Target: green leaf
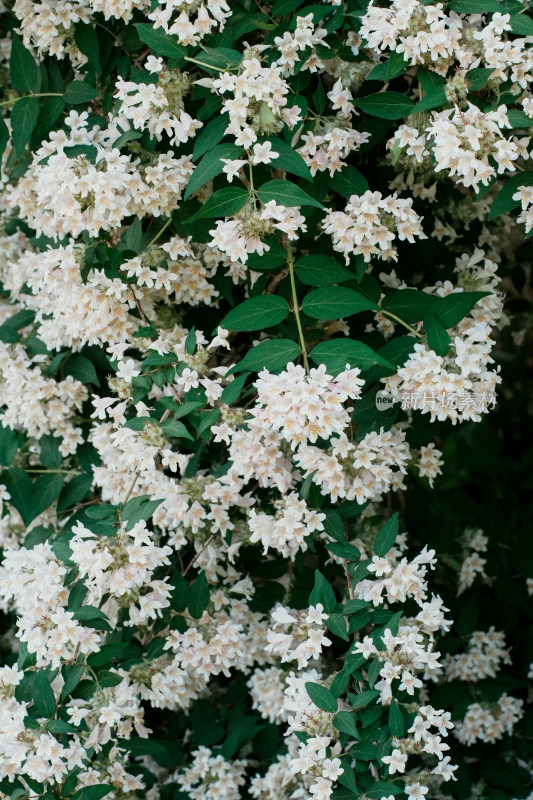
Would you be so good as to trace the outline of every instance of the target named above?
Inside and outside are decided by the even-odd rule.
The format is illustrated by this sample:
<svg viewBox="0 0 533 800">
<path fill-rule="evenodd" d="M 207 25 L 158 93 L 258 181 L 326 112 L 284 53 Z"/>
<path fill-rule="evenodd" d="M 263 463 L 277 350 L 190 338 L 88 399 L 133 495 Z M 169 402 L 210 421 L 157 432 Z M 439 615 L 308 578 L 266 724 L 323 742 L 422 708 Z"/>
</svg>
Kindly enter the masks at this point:
<svg viewBox="0 0 533 800">
<path fill-rule="evenodd" d="M 91 383 L 97 386 L 100 386 L 100 382 L 95 368 L 92 362 L 84 356 L 78 355 L 70 357 L 65 363 L 63 372 L 65 376 L 69 375 L 84 384 Z"/>
<path fill-rule="evenodd" d="M 333 718 L 332 722 L 336 729 L 351 736 L 356 739 L 360 739 L 360 735 L 356 725 L 356 715 L 353 713 L 345 710 L 337 713 Z"/>
<path fill-rule="evenodd" d="M 404 289 L 400 290 L 395 290 L 386 295 L 381 304 L 384 311 L 390 311 L 404 321 L 410 323 L 415 323 L 421 320 L 430 310 L 434 310 L 439 303 L 440 298 L 434 295 L 414 289 Z"/>
<path fill-rule="evenodd" d="M 45 728 L 48 732 L 56 734 L 69 733 L 74 733 L 77 731 L 76 727 L 69 723 L 63 720 L 59 719 L 55 719 L 45 724 Z"/>
<path fill-rule="evenodd" d="M 74 477 L 66 484 L 59 495 L 57 507 L 58 511 L 62 511 L 75 505 L 84 499 L 91 488 L 94 477 L 90 474 L 82 474 Z"/>
<path fill-rule="evenodd" d="M 377 364 L 388 368 L 394 371 L 394 365 L 363 343 L 355 340 L 338 338 L 321 343 L 310 352 L 309 356 L 316 364 L 324 364 L 329 372 L 337 374 L 345 369 L 348 363 L 352 369 L 356 367 L 364 370 Z"/>
<path fill-rule="evenodd" d="M 232 310 L 224 319 L 221 324 L 222 328 L 239 332 L 260 330 L 277 325 L 285 319 L 289 312 L 289 305 L 285 299 L 276 295 L 263 295 L 248 299 Z"/>
<path fill-rule="evenodd" d="M 502 10 L 501 4 L 496 0 L 453 0 L 449 5 L 449 9 L 459 14 L 482 14 L 490 12 L 501 12 Z"/>
<path fill-rule="evenodd" d="M 357 694 L 351 695 L 350 700 L 351 705 L 354 710 L 365 707 L 373 700 L 379 696 L 380 692 L 376 690 L 367 690 Z"/>
<path fill-rule="evenodd" d="M 0 423 L 0 464 L 4 466 L 10 466 L 14 459 L 21 441 L 21 435 L 10 428 Z"/>
<path fill-rule="evenodd" d="M 204 218 L 223 217 L 232 215 L 238 212 L 247 202 L 249 195 L 248 191 L 239 187 L 228 187 L 217 191 L 208 198 L 199 211 L 187 220 L 188 223 Z"/>
<path fill-rule="evenodd" d="M 315 319 L 338 319 L 369 310 L 374 311 L 379 310 L 379 306 L 365 296 L 351 289 L 334 287 L 326 287 L 311 291 L 303 300 L 302 309 L 307 315 Z"/>
<path fill-rule="evenodd" d="M 36 673 L 33 685 L 32 695 L 33 699 L 33 710 L 37 717 L 51 717 L 54 713 L 56 706 L 55 696 L 48 679 L 46 673 L 43 669 L 39 669 Z"/>
<path fill-rule="evenodd" d="M 108 618 L 105 613 L 96 607 L 90 605 L 85 605 L 71 610 L 75 619 L 82 621 L 97 620 L 103 620 L 108 621 Z"/>
<path fill-rule="evenodd" d="M 62 703 L 71 694 L 81 681 L 85 672 L 85 664 L 75 665 L 76 666 L 63 665 L 61 669 L 61 673 L 64 680 L 64 684 L 61 693 L 60 699 Z"/>
<path fill-rule="evenodd" d="M 30 97 L 23 97 L 17 101 L 12 110 L 11 116 L 12 136 L 13 142 L 17 156 L 19 157 L 23 154 L 27 144 L 29 142 L 38 119 L 40 110 L 38 101 L 34 98 Z"/>
<path fill-rule="evenodd" d="M 390 550 L 393 546 L 398 533 L 398 512 L 395 512 L 389 519 L 377 534 L 374 544 L 374 553 L 380 557 L 384 557 Z"/>
<path fill-rule="evenodd" d="M 10 71 L 11 82 L 16 89 L 21 92 L 27 92 L 32 90 L 35 86 L 38 76 L 38 67 L 32 55 L 24 46 L 21 39 L 18 35 L 13 34 L 11 40 Z"/>
<path fill-rule="evenodd" d="M 286 180 L 271 180 L 261 186 L 257 191 L 260 200 L 265 204 L 272 200 L 287 207 L 304 206 L 312 206 L 322 209 L 323 207 L 321 203 L 309 195 L 297 185 Z"/>
<path fill-rule="evenodd" d="M 362 196 L 369 188 L 368 180 L 353 166 L 346 166 L 332 176 L 327 173 L 325 175 L 325 180 L 328 186 L 343 197 L 348 198 L 354 195 Z"/>
<path fill-rule="evenodd" d="M 2 158 L 9 140 L 9 131 L 4 119 L 0 115 L 0 176 L 1 174 L 1 166 Z"/>
<path fill-rule="evenodd" d="M 141 41 L 150 47 L 151 51 L 157 55 L 180 60 L 183 60 L 187 50 L 177 42 L 176 37 L 166 33 L 160 28 L 154 29 L 150 23 L 134 23 L 134 26 Z"/>
<path fill-rule="evenodd" d="M 347 561 L 358 561 L 361 555 L 360 551 L 353 545 L 344 541 L 344 542 L 335 541 L 326 543 L 326 547 L 337 556 Z"/>
<path fill-rule="evenodd" d="M 467 316 L 480 299 L 491 294 L 490 292 L 455 292 L 439 299 L 439 303 L 434 310 L 434 313 L 441 324 L 446 328 L 451 328 L 457 325 L 463 318 Z"/>
<path fill-rule="evenodd" d="M 532 19 L 524 14 L 512 14 L 509 21 L 510 23 L 512 32 L 521 36 L 533 36 L 533 19 Z"/>
<path fill-rule="evenodd" d="M 11 468 L 3 472 L 0 477 L 0 482 L 5 485 L 11 496 L 9 503 L 20 513 L 25 525 L 29 525 L 37 516 L 48 508 L 57 498 L 60 494 L 63 482 L 63 475 L 55 473 L 50 473 L 43 475 L 33 482 L 21 468 Z"/>
<path fill-rule="evenodd" d="M 265 139 L 265 141 L 270 141 L 273 151 L 279 154 L 277 158 L 273 159 L 271 166 L 275 169 L 285 171 L 311 181 L 312 177 L 310 170 L 302 156 L 283 140 L 278 138 Z"/>
<path fill-rule="evenodd" d="M 220 144 L 215 147 L 204 155 L 201 161 L 192 174 L 188 182 L 184 197 L 186 199 L 199 189 L 206 183 L 222 173 L 224 165 L 223 159 L 237 159 L 242 152 L 242 148 L 233 144 Z"/>
<path fill-rule="evenodd" d="M 200 618 L 206 609 L 209 603 L 209 586 L 204 572 L 202 570 L 190 588 L 188 595 L 188 609 L 192 617 L 196 619 Z"/>
<path fill-rule="evenodd" d="M 533 171 L 521 172 L 509 178 L 502 189 L 495 198 L 488 215 L 488 221 L 492 220 L 501 214 L 509 212 L 520 205 L 520 199 L 513 199 L 513 196 L 521 186 L 529 186 L 533 185 Z M 533 124 L 533 120 L 530 120 L 531 124 Z"/>
<path fill-rule="evenodd" d="M 393 120 L 401 119 L 409 115 L 412 111 L 415 105 L 413 101 L 403 94 L 393 91 L 388 92 L 379 92 L 363 98 L 359 98 L 353 101 L 354 105 L 370 115 L 384 119 Z"/>
<path fill-rule="evenodd" d="M 112 687 L 118 685 L 123 681 L 123 677 L 114 672 L 110 670 L 102 670 L 98 672 L 98 683 L 103 687 Z"/>
<path fill-rule="evenodd" d="M 365 796 L 374 800 L 380 800 L 391 795 L 404 795 L 404 785 L 397 785 L 389 782 L 379 781 L 370 785 L 370 788 L 365 789 Z"/>
<path fill-rule="evenodd" d="M 186 60 L 196 61 L 201 62 L 201 65 L 209 67 L 218 73 L 220 71 L 228 71 L 236 69 L 240 64 L 244 55 L 236 50 L 230 48 L 220 47 L 215 48 L 203 47 L 194 59 L 190 59 L 186 57 Z"/>
<path fill-rule="evenodd" d="M 72 82 L 66 87 L 64 95 L 65 102 L 69 104 L 82 104 L 87 103 L 98 96 L 98 90 L 90 84 L 84 81 L 77 80 Z"/>
<path fill-rule="evenodd" d="M 250 374 L 249 372 L 245 372 L 227 385 L 223 391 L 220 399 L 223 404 L 230 405 L 236 401 L 240 397 L 245 383 Z M 225 374 L 227 375 L 232 372 L 238 372 L 239 363 L 230 370 Z"/>
<path fill-rule="evenodd" d="M 446 103 L 447 99 L 444 86 L 437 86 L 425 94 L 425 95 L 416 105 L 411 113 L 417 113 L 438 107 Z"/>
<path fill-rule="evenodd" d="M 391 362 L 395 367 L 403 365 L 407 360 L 410 354 L 412 353 L 418 340 L 412 336 L 399 336 L 392 339 L 385 345 L 379 349 L 379 354 L 387 360 Z"/>
<path fill-rule="evenodd" d="M 451 342 L 451 338 L 446 329 L 432 312 L 428 312 L 424 318 L 423 323 L 425 329 L 428 337 L 428 345 L 437 355 L 444 356 L 448 353 Z"/>
<path fill-rule="evenodd" d="M 349 641 L 349 637 L 347 633 L 346 624 L 345 620 L 341 614 L 331 614 L 325 622 L 325 626 L 330 632 L 346 641 Z"/>
<path fill-rule="evenodd" d="M 261 255 L 257 253 L 253 253 L 248 256 L 247 265 L 251 269 L 257 271 L 271 271 L 277 269 L 286 264 L 287 260 L 287 254 L 285 248 L 274 240 L 273 242 L 268 242 L 270 249 Z"/>
<path fill-rule="evenodd" d="M 319 287 L 328 286 L 350 280 L 354 280 L 354 275 L 342 266 L 334 259 L 328 256 L 322 255 L 309 255 L 301 258 L 296 261 L 295 266 L 296 273 L 300 281 L 305 284 Z"/>
<path fill-rule="evenodd" d="M 402 738 L 405 734 L 405 721 L 401 710 L 394 698 L 390 703 L 388 720 L 389 728 L 392 735 L 398 738 Z"/>
<path fill-rule="evenodd" d="M 371 603 L 367 601 L 359 599 L 350 599 L 344 603 L 343 608 L 343 612 L 345 615 L 349 615 L 370 607 Z"/>
<path fill-rule="evenodd" d="M 305 687 L 308 694 L 315 706 L 324 711 L 331 713 L 336 712 L 338 707 L 338 701 L 330 690 L 319 684 L 312 682 L 306 682 Z"/>
<path fill-rule="evenodd" d="M 191 440 L 193 440 L 194 437 L 190 434 L 185 426 L 182 422 L 173 420 L 169 420 L 161 423 L 161 428 L 166 436 L 169 436 L 179 438 L 185 438 Z"/>
<path fill-rule="evenodd" d="M 79 790 L 72 796 L 72 800 L 100 800 L 106 795 L 113 791 L 115 791 L 116 787 L 110 784 L 100 784 L 98 785 L 86 786 Z"/>
<path fill-rule="evenodd" d="M 475 68 L 468 71 L 465 76 L 469 86 L 469 91 L 477 91 L 483 88 L 495 70 L 492 68 Z"/>
<path fill-rule="evenodd" d="M 309 605 L 312 606 L 322 605 L 326 613 L 332 613 L 336 607 L 337 603 L 334 591 L 329 582 L 319 570 L 315 570 L 315 584 L 309 598 Z"/>
<path fill-rule="evenodd" d="M 74 37 L 76 45 L 79 49 L 88 59 L 89 64 L 94 68 L 96 72 L 101 72 L 102 68 L 100 60 L 100 47 L 97 33 L 95 27 L 84 22 L 75 24 L 75 33 Z"/>
<path fill-rule="evenodd" d="M 533 119 L 530 117 L 523 111 L 515 109 L 511 109 L 507 111 L 507 118 L 512 128 L 530 128 L 533 124 Z"/>
<path fill-rule="evenodd" d="M 214 117 L 201 131 L 195 140 L 193 155 L 193 160 L 195 161 L 218 144 L 224 136 L 228 123 L 228 119 L 225 114 L 221 114 Z"/>
<path fill-rule="evenodd" d="M 126 530 L 129 531 L 140 521 L 148 520 L 163 501 L 162 499 L 150 500 L 147 495 L 142 495 L 130 499 L 125 505 L 121 513 L 121 518 L 127 522 Z"/>
<path fill-rule="evenodd" d="M 254 372 L 258 372 L 265 368 L 272 373 L 276 373 L 282 370 L 288 363 L 297 359 L 301 352 L 300 346 L 296 342 L 286 339 L 272 339 L 272 340 L 261 342 L 256 346 L 248 351 L 240 362 L 232 367 L 226 375 L 245 370 Z"/>
</svg>

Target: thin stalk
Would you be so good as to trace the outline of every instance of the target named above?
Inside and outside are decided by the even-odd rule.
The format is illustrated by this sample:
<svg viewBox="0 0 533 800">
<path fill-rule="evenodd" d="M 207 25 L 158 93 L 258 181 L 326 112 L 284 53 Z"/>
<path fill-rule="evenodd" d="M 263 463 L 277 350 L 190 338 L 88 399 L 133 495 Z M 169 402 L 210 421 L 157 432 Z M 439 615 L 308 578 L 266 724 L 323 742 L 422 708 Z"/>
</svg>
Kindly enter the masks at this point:
<svg viewBox="0 0 533 800">
<path fill-rule="evenodd" d="M 393 319 L 414 334 L 417 338 L 422 339 L 422 335 L 411 326 L 399 317 L 393 313 L 380 307 L 380 312 L 386 315 Z"/>
<path fill-rule="evenodd" d="M 291 245 L 287 239 L 286 243 L 287 263 L 289 271 L 293 303 L 293 308 L 297 325 L 302 352 L 305 370 L 309 374 L 309 365 L 305 340 L 299 312 L 299 303 L 296 289 L 294 263 Z"/>
<path fill-rule="evenodd" d="M 149 243 L 146 248 L 148 248 L 156 242 L 162 234 L 170 225 L 172 221 L 171 216 Z"/>
<path fill-rule="evenodd" d="M 55 96 L 62 97 L 62 93 L 38 93 L 34 94 L 29 94 L 6 101 L 0 103 L 0 108 L 15 104 L 17 102 L 24 97 L 40 98 L 41 97 L 51 97 Z"/>
</svg>

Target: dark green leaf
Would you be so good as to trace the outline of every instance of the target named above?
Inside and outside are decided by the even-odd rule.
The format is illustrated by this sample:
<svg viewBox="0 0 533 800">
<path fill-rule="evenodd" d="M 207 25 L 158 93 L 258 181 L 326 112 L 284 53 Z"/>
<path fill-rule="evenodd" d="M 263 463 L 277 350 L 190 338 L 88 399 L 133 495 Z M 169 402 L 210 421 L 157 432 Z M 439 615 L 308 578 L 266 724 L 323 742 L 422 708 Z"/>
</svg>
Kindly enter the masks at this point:
<svg viewBox="0 0 533 800">
<path fill-rule="evenodd" d="M 336 712 L 338 707 L 338 701 L 330 690 L 325 687 L 313 682 L 306 682 L 305 687 L 308 694 L 315 706 L 324 711 L 331 713 Z"/>
<path fill-rule="evenodd" d="M 116 787 L 110 784 L 101 784 L 97 785 L 87 786 L 79 790 L 72 796 L 72 800 L 100 800 L 112 791 L 115 791 Z"/>
<path fill-rule="evenodd" d="M 2 158 L 9 140 L 9 131 L 4 119 L 0 115 L 0 177 L 1 175 L 1 168 Z"/>
<path fill-rule="evenodd" d="M 73 665 L 75 666 L 65 665 L 60 669 L 64 680 L 64 684 L 61 693 L 61 702 L 63 702 L 74 690 L 82 679 L 85 671 L 85 664 Z"/>
<path fill-rule="evenodd" d="M 394 545 L 398 532 L 398 512 L 394 513 L 377 534 L 374 544 L 374 551 L 377 556 L 382 557 L 386 555 Z"/>
<path fill-rule="evenodd" d="M 488 215 L 488 220 L 492 220 L 501 214 L 507 213 L 520 205 L 520 199 L 513 199 L 513 196 L 521 186 L 533 186 L 533 171 L 528 172 L 521 172 L 509 178 L 500 192 L 499 192 L 492 205 Z"/>
<path fill-rule="evenodd" d="M 251 331 L 260 330 L 277 325 L 285 319 L 289 312 L 289 306 L 285 298 L 275 295 L 264 295 L 248 299 L 232 310 L 224 319 L 221 324 L 223 328 L 235 331 Z"/>
<path fill-rule="evenodd" d="M 72 82 L 66 87 L 64 95 L 65 102 L 69 104 L 85 104 L 92 100 L 99 95 L 96 88 L 87 82 L 77 80 Z"/>
<path fill-rule="evenodd" d="M 242 152 L 242 148 L 233 144 L 220 144 L 207 152 L 203 157 L 201 161 L 192 174 L 187 185 L 184 197 L 186 199 L 199 189 L 206 183 L 222 173 L 224 164 L 223 159 L 237 159 Z"/>
<path fill-rule="evenodd" d="M 179 421 L 169 420 L 161 423 L 161 428 L 166 436 L 181 438 L 185 438 L 193 441 L 193 436 L 189 433 L 185 425 Z"/>
<path fill-rule="evenodd" d="M 496 0 L 453 0 L 449 5 L 449 9 L 459 14 L 482 14 L 490 12 L 501 12 L 502 10 L 501 4 Z"/>
<path fill-rule="evenodd" d="M 18 35 L 12 35 L 11 40 L 10 71 L 10 75 L 11 81 L 14 87 L 21 92 L 28 92 L 34 89 L 38 76 L 38 68 L 32 55 L 24 46 L 21 39 Z"/>
<path fill-rule="evenodd" d="M 393 91 L 388 92 L 379 92 L 363 98 L 359 98 L 353 101 L 354 105 L 370 115 L 385 119 L 392 120 L 402 119 L 410 114 L 415 106 L 414 102 L 404 95 Z"/>
<path fill-rule="evenodd" d="M 282 170 L 306 179 L 312 180 L 312 176 L 308 166 L 301 155 L 294 150 L 291 146 L 281 139 L 277 138 L 267 140 L 271 142 L 272 150 L 278 153 L 278 157 L 273 160 L 271 165 L 273 169 Z"/>
<path fill-rule="evenodd" d="M 63 488 L 59 496 L 57 507 L 58 511 L 61 511 L 71 507 L 83 500 L 91 488 L 93 480 L 93 476 L 89 474 L 85 474 L 73 477 Z"/>
<path fill-rule="evenodd" d="M 389 709 L 388 724 L 392 735 L 398 738 L 402 738 L 405 734 L 405 721 L 401 710 L 394 698 L 391 702 Z"/>
<path fill-rule="evenodd" d="M 196 619 L 200 618 L 207 607 L 209 603 L 209 586 L 204 572 L 202 571 L 198 576 L 190 588 L 188 595 L 188 609 L 192 617 Z"/>
<path fill-rule="evenodd" d="M 349 735 L 356 739 L 360 739 L 360 735 L 357 729 L 356 722 L 356 716 L 354 713 L 347 711 L 340 711 L 333 717 L 333 725 L 341 732 Z"/>
<path fill-rule="evenodd" d="M 455 292 L 439 299 L 439 303 L 434 310 L 434 313 L 441 324 L 446 328 L 451 328 L 457 325 L 463 318 L 467 316 L 480 299 L 490 294 L 490 292 Z"/>
<path fill-rule="evenodd" d="M 513 14 L 510 18 L 510 23 L 512 32 L 521 36 L 533 36 L 533 19 L 524 14 Z"/>
<path fill-rule="evenodd" d="M 336 599 L 334 591 L 328 581 L 319 570 L 315 570 L 315 584 L 309 598 L 309 605 L 312 606 L 322 605 L 325 612 L 329 614 L 333 612 L 336 606 Z"/>
<path fill-rule="evenodd" d="M 274 199 L 279 204 L 287 207 L 302 206 L 312 206 L 322 209 L 323 207 L 321 203 L 309 195 L 297 185 L 286 180 L 271 180 L 261 186 L 257 191 L 260 200 L 265 204 Z"/>
<path fill-rule="evenodd" d="M 145 23 L 135 23 L 134 26 L 141 41 L 150 47 L 151 51 L 157 55 L 182 60 L 187 52 L 186 49 L 177 42 L 176 37 L 168 34 L 161 28 L 154 29 L 151 24 Z"/>
<path fill-rule="evenodd" d="M 215 147 L 221 141 L 225 134 L 225 131 L 228 125 L 228 120 L 226 114 L 222 114 L 216 116 L 204 127 L 196 138 L 193 153 L 193 160 L 196 161 L 203 155 Z"/>
<path fill-rule="evenodd" d="M 65 375 L 69 375 L 84 384 L 91 383 L 99 387 L 100 383 L 95 367 L 92 362 L 84 356 L 78 355 L 70 357 L 65 363 L 63 371 Z"/>
<path fill-rule="evenodd" d="M 405 322 L 411 323 L 415 323 L 421 320 L 430 310 L 434 310 L 439 303 L 440 298 L 418 290 L 412 289 L 402 289 L 393 291 L 386 296 L 382 302 L 382 309 L 393 313 Z"/>
<path fill-rule="evenodd" d="M 315 319 L 338 319 L 369 310 L 375 311 L 379 310 L 379 306 L 365 296 L 350 289 L 339 287 L 326 287 L 311 291 L 304 299 L 302 306 L 304 313 Z"/>
<path fill-rule="evenodd" d="M 38 119 L 40 110 L 38 101 L 34 98 L 30 97 L 24 97 L 15 102 L 11 115 L 12 137 L 16 153 L 19 157 L 23 154 L 27 144 L 29 142 Z"/>
<path fill-rule="evenodd" d="M 451 339 L 446 329 L 432 312 L 428 312 L 425 316 L 423 322 L 428 338 L 428 345 L 437 355 L 444 356 L 447 354 L 451 343 Z"/>
<path fill-rule="evenodd" d="M 347 633 L 346 624 L 344 617 L 340 614 L 331 614 L 325 622 L 326 627 L 330 632 L 346 641 L 349 641 L 349 637 Z"/>
<path fill-rule="evenodd" d="M 394 365 L 374 351 L 364 343 L 358 341 L 341 338 L 330 340 L 319 344 L 310 352 L 310 358 L 316 363 L 324 363 L 329 373 L 337 374 L 345 369 L 348 363 L 352 369 L 356 367 L 363 370 L 377 364 L 394 370 Z"/>
<path fill-rule="evenodd" d="M 95 27 L 84 22 L 80 22 L 75 25 L 75 42 L 80 51 L 88 58 L 88 62 L 97 72 L 101 72 L 102 68 L 100 60 L 100 47 L 97 33 Z"/>
<path fill-rule="evenodd" d="M 494 71 L 494 68 L 475 68 L 468 71 L 465 76 L 468 83 L 470 91 L 478 91 L 484 87 Z"/>
<path fill-rule="evenodd" d="M 346 166 L 332 176 L 326 173 L 325 178 L 326 182 L 331 189 L 347 199 L 353 195 L 361 196 L 370 188 L 367 179 L 353 166 Z"/>
<path fill-rule="evenodd" d="M 56 703 L 54 694 L 45 671 L 41 669 L 36 672 L 34 681 L 32 694 L 33 698 L 33 710 L 37 717 L 51 717 L 55 711 Z"/>
<path fill-rule="evenodd" d="M 188 223 L 205 218 L 221 217 L 230 216 L 238 212 L 245 204 L 249 196 L 249 192 L 242 188 L 233 186 L 221 189 L 210 196 L 200 209 L 200 210 L 187 220 Z"/>
<path fill-rule="evenodd" d="M 295 266 L 296 273 L 300 281 L 305 284 L 320 287 L 333 285 L 348 280 L 353 280 L 354 276 L 351 272 L 342 266 L 334 259 L 328 256 L 322 255 L 309 255 L 301 258 L 296 261 Z"/>
<path fill-rule="evenodd" d="M 258 372 L 265 368 L 274 373 L 281 371 L 288 363 L 297 359 L 301 351 L 300 347 L 296 342 L 286 339 L 272 339 L 272 340 L 261 342 L 255 347 L 249 350 L 241 361 L 229 370 L 230 373 L 246 370 L 254 372 Z"/>
</svg>

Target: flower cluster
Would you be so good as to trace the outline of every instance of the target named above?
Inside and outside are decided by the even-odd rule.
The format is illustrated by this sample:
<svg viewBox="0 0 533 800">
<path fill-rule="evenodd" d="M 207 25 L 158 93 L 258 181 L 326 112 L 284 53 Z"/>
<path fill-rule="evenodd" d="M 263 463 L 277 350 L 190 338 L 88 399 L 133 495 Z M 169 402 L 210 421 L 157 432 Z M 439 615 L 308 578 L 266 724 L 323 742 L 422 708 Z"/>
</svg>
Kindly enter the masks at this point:
<svg viewBox="0 0 533 800">
<path fill-rule="evenodd" d="M 351 255 L 363 255 L 365 261 L 370 261 L 373 256 L 385 260 L 397 259 L 397 254 L 393 244 L 395 240 L 414 242 L 415 237 L 425 238 L 420 219 L 412 207 L 412 199 L 399 199 L 395 194 L 384 198 L 380 192 L 367 191 L 362 196 L 352 195 L 343 211 L 330 211 L 325 217 L 323 223 L 323 231 L 331 236 L 334 250 L 344 255 L 347 264 Z"/>
</svg>

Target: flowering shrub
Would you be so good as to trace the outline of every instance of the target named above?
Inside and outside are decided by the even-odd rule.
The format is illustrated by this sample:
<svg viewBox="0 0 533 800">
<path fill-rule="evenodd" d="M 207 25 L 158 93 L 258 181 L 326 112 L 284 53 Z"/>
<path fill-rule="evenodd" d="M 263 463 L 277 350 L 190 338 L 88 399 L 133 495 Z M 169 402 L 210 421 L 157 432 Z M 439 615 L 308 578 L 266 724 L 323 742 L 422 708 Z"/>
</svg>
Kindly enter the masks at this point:
<svg viewBox="0 0 533 800">
<path fill-rule="evenodd" d="M 0 504 L 0 799 L 85 800 L 329 800 L 504 800 L 533 797 L 533 728 L 526 715 L 528 679 L 533 678 L 532 617 L 533 570 L 526 505 L 533 462 L 524 437 L 531 412 L 524 369 L 532 324 L 529 237 L 533 229 L 533 171 L 528 168 L 533 107 L 533 14 L 522 0 L 393 0 L 379 4 L 362 0 L 306 5 L 303 0 L 160 0 L 7 0 L 0 43 Z"/>
</svg>

